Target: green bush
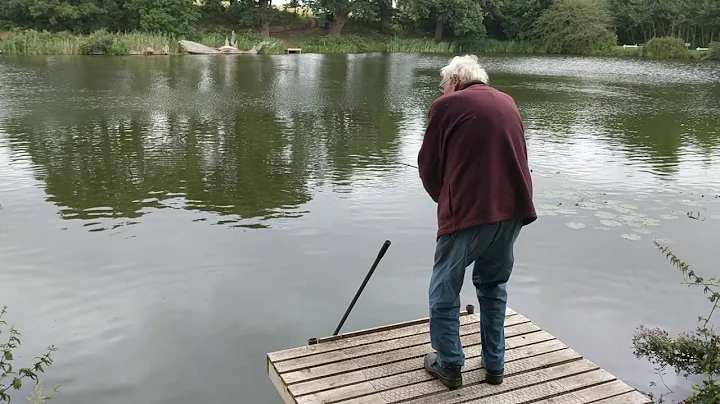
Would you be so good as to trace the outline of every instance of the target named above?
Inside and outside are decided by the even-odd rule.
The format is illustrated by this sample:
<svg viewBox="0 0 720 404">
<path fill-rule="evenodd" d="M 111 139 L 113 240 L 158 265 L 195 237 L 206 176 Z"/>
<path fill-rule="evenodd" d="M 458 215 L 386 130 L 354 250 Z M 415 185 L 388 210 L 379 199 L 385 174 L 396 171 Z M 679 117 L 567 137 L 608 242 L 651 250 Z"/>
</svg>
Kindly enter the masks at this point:
<svg viewBox="0 0 720 404">
<path fill-rule="evenodd" d="M 78 52 L 83 55 L 123 55 L 127 53 L 127 50 L 118 43 L 117 36 L 111 34 L 103 30 L 95 32 L 86 38 L 81 44 Z"/>
<path fill-rule="evenodd" d="M 644 51 L 647 56 L 654 58 L 662 58 L 666 59 L 670 58 L 681 59 L 690 57 L 685 45 L 685 43 L 682 39 L 673 37 L 661 37 L 659 38 L 653 38 L 646 43 L 644 47 Z"/>
<path fill-rule="evenodd" d="M 720 286 L 720 279 L 716 278 L 705 279 L 695 273 L 690 266 L 678 257 L 667 247 L 660 244 L 656 240 L 655 245 L 684 276 L 686 283 L 690 286 L 701 288 L 711 304 L 710 314 L 706 318 L 698 316 L 698 325 L 694 331 L 683 333 L 676 337 L 672 337 L 667 331 L 657 328 L 647 328 L 640 325 L 633 338 L 634 355 L 639 358 L 644 357 L 657 366 L 658 372 L 662 378 L 665 368 L 669 366 L 675 369 L 678 375 L 682 373 L 685 378 L 691 375 L 700 375 L 704 377 L 703 383 L 693 386 L 694 394 L 682 401 L 686 404 L 706 404 L 717 403 L 720 398 L 720 387 L 717 383 L 720 372 L 720 337 L 709 324 L 712 316 L 720 304 L 720 292 L 717 291 Z M 664 402 L 661 395 L 659 402 Z"/>
<path fill-rule="evenodd" d="M 720 60 L 720 42 L 711 42 L 709 46 L 709 52 L 707 58 L 711 60 Z"/>
<path fill-rule="evenodd" d="M 617 45 L 617 38 L 612 28 L 612 16 L 608 10 L 607 4 L 603 1 L 591 0 L 558 0 L 553 2 L 551 6 L 541 14 L 534 26 L 534 35 L 544 51 L 548 53 L 559 54 L 589 55 L 612 48 Z"/>
</svg>

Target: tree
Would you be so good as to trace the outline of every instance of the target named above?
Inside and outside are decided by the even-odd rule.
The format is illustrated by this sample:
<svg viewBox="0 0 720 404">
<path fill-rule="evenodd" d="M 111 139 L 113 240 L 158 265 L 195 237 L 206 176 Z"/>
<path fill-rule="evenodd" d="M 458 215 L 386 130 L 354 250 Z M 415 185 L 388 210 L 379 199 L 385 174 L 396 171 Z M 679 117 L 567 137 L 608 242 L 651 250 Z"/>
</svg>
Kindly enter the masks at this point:
<svg viewBox="0 0 720 404">
<path fill-rule="evenodd" d="M 151 32 L 161 32 L 173 35 L 178 37 L 190 35 L 195 32 L 194 25 L 200 17 L 200 11 L 198 6 L 191 0 L 127 0 L 126 9 L 132 12 L 137 24 L 141 30 Z"/>
<path fill-rule="evenodd" d="M 329 35 L 334 36 L 341 35 L 342 30 L 348 21 L 351 13 L 356 14 L 361 14 L 367 16 L 369 14 L 375 14 L 380 10 L 369 0 L 307 0 L 306 5 L 319 15 L 323 15 L 330 20 L 330 24 Z"/>
<path fill-rule="evenodd" d="M 485 7 L 487 11 L 485 22 L 485 26 L 497 37 L 501 37 L 512 40 L 525 40 L 531 38 L 533 34 L 533 26 L 545 10 L 549 8 L 552 0 L 486 0 Z"/>
<path fill-rule="evenodd" d="M 540 17 L 535 23 L 534 32 L 542 47 L 549 53 L 586 55 L 616 45 L 618 39 L 612 29 L 612 18 L 606 4 L 603 0 L 556 0 Z"/>
<path fill-rule="evenodd" d="M 477 0 L 401 0 L 399 2 L 407 14 L 418 23 L 425 21 L 429 21 L 433 23 L 434 27 L 434 38 L 439 41 L 443 38 L 446 28 L 450 27 L 454 35 L 458 37 L 468 35 L 485 36 L 485 28 L 483 24 L 484 14 L 481 3 Z"/>
</svg>

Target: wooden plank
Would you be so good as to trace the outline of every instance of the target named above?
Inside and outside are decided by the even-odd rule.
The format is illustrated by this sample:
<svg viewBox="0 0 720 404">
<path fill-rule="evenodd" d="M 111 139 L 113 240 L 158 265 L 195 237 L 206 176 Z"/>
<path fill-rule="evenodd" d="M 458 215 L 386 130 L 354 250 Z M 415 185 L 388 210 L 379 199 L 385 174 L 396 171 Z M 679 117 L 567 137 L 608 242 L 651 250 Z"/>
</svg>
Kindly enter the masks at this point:
<svg viewBox="0 0 720 404">
<path fill-rule="evenodd" d="M 597 401 L 593 401 L 593 403 L 604 404 L 651 404 L 654 402 L 652 400 L 638 391 L 634 391 L 622 395 L 604 399 Z"/>
<path fill-rule="evenodd" d="M 404 402 L 429 404 L 462 402 L 482 397 L 489 391 L 499 392 L 516 389 L 532 383 L 542 383 L 549 379 L 542 369 L 548 367 L 552 369 L 562 367 L 564 363 L 578 363 L 579 368 L 571 368 L 557 377 L 562 377 L 597 368 L 598 367 L 584 361 L 578 353 L 568 348 L 563 350 L 537 356 L 523 360 L 514 361 L 506 364 L 505 371 L 508 376 L 502 384 L 492 389 L 487 389 L 490 385 L 483 383 L 485 379 L 485 371 L 481 369 L 472 370 L 463 374 L 463 388 L 455 390 L 449 390 L 436 379 L 408 385 L 345 401 L 342 404 L 367 404 Z"/>
<path fill-rule="evenodd" d="M 279 374 L 271 362 L 268 357 L 267 362 L 267 372 L 270 379 L 272 383 L 275 387 L 280 395 L 282 399 L 285 404 L 297 404 L 297 402 L 284 384 Z"/>
<path fill-rule="evenodd" d="M 512 404 L 533 402 L 540 399 L 547 398 L 568 392 L 571 387 L 577 389 L 583 386 L 590 386 L 605 383 L 613 380 L 615 377 L 600 369 L 590 371 L 563 378 L 556 379 L 545 383 L 541 383 L 526 387 L 521 388 L 497 395 L 477 399 L 467 402 L 474 404 Z M 584 363 L 589 364 L 591 362 L 584 361 Z"/>
<path fill-rule="evenodd" d="M 318 339 L 318 343 L 330 342 L 343 339 L 343 340 L 360 336 L 371 335 L 380 335 L 381 331 L 398 329 L 418 324 L 429 324 L 429 318 L 424 318 L 412 321 L 392 324 L 384 326 L 363 329 L 334 336 L 328 336 Z M 479 321 L 478 314 L 471 314 L 465 310 L 460 312 L 460 318 L 462 322 L 462 317 L 469 316 L 473 316 L 474 321 Z M 506 318 L 508 315 L 506 310 L 506 312 Z"/>
<path fill-rule="evenodd" d="M 282 374 L 282 377 L 286 384 L 290 384 L 352 371 L 400 361 L 416 357 L 420 357 L 433 350 L 427 336 L 424 344 L 366 356 L 362 356 L 349 360 L 331 363 Z M 530 333 L 537 334 L 534 338 L 524 338 L 526 345 L 531 341 L 540 342 L 555 339 L 552 335 L 548 334 L 532 323 L 525 323 L 505 328 L 506 340 L 506 347 L 510 342 L 509 337 Z M 467 335 L 461 336 L 462 346 L 480 345 L 480 334 L 478 332 Z"/>
<path fill-rule="evenodd" d="M 405 336 L 428 333 L 429 321 L 428 317 L 422 319 L 393 324 L 385 326 L 345 333 L 334 337 L 328 337 L 319 339 L 320 343 L 314 345 L 310 345 L 269 353 L 268 356 L 274 363 L 285 360 L 341 349 L 347 347 L 362 345 L 386 340 L 399 338 Z M 470 315 L 466 311 L 462 311 L 460 319 L 461 325 L 480 321 L 478 314 Z M 509 317 L 518 314 L 514 310 L 507 308 L 505 317 Z M 344 341 L 339 344 L 338 341 Z"/>
<path fill-rule="evenodd" d="M 370 355 L 372 354 L 390 351 L 423 344 L 429 341 L 429 335 L 424 333 L 388 340 L 381 341 L 377 343 L 354 346 L 308 356 L 277 362 L 273 361 L 279 372 L 284 373 L 292 371 L 346 360 Z M 478 322 L 474 322 L 460 326 L 460 335 L 464 335 L 479 332 L 480 328 Z M 532 324 L 524 316 L 518 315 L 506 317 L 506 325 L 510 326 L 516 324 Z"/>
<path fill-rule="evenodd" d="M 429 332 L 427 318 L 410 322 L 401 323 L 379 328 L 377 332 L 370 332 L 373 330 L 367 330 L 341 335 L 343 338 L 335 341 L 331 341 L 284 350 L 268 354 L 268 356 L 274 363 L 283 361 L 341 349 L 347 347 L 357 346 L 414 335 L 421 334 Z M 460 316 L 460 324 L 463 325 L 474 323 L 478 323 L 479 319 L 478 315 L 466 315 Z"/>
<path fill-rule="evenodd" d="M 596 400 L 615 396 L 633 391 L 634 389 L 626 384 L 618 380 L 610 382 L 554 397 L 539 401 L 535 404 L 579 404 L 594 403 Z"/>
<path fill-rule="evenodd" d="M 410 372 L 423 368 L 422 354 L 412 358 L 393 363 L 385 364 L 370 368 L 357 370 L 328 377 L 290 385 L 288 388 L 291 394 L 296 397 L 353 384 L 385 378 Z M 546 352 L 551 352 L 567 348 L 565 344 L 557 340 L 551 340 L 524 346 L 518 346 L 514 349 L 506 348 L 506 362 L 508 362 Z M 465 347 L 466 363 L 464 371 L 471 370 L 473 365 L 470 360 L 481 357 L 481 345 Z M 511 341 L 513 336 L 505 341 Z"/>
<path fill-rule="evenodd" d="M 433 382 L 434 378 L 424 370 L 421 357 L 414 360 L 415 369 L 409 372 L 349 385 L 308 395 L 300 396 L 291 391 L 299 404 L 307 404 L 330 403 L 354 398 L 360 396 L 396 389 L 402 389 L 406 386 L 413 386 L 423 382 Z M 546 343 L 536 344 L 523 348 L 519 348 L 507 351 L 506 359 L 508 376 L 527 366 L 536 366 L 559 363 L 581 358 L 578 354 L 573 352 L 557 341 L 550 341 Z M 464 373 L 481 369 L 481 358 L 477 356 L 466 361 L 466 366 L 462 369 Z M 560 351 L 564 351 L 557 355 L 550 355 L 546 361 L 538 360 L 534 357 L 548 355 Z M 433 389 L 440 388 L 436 383 L 427 383 L 427 388 Z M 484 377 L 479 372 L 475 372 L 477 377 Z"/>
<path fill-rule="evenodd" d="M 267 373 L 286 404 L 393 404 L 451 404 L 455 403 L 498 404 L 542 403 L 547 404 L 653 404 L 650 399 L 568 347 L 521 315 L 508 309 L 505 322 L 506 347 L 505 380 L 501 385 L 491 385 L 485 382 L 485 372 L 482 368 L 478 314 L 466 314 L 461 317 L 460 335 L 467 361 L 463 369 L 463 388 L 451 391 L 423 370 L 422 357 L 432 350 L 428 333 L 429 322 L 428 318 L 319 339 L 321 343 L 267 354 Z"/>
</svg>

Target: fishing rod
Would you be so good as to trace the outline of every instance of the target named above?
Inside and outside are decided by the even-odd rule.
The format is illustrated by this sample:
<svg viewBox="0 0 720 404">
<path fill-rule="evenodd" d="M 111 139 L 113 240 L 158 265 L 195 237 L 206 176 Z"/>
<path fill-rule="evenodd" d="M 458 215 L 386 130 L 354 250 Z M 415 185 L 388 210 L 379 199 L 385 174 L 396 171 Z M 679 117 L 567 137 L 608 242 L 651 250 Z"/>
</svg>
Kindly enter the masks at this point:
<svg viewBox="0 0 720 404">
<path fill-rule="evenodd" d="M 413 168 L 418 169 L 418 166 L 413 165 L 411 164 L 400 162 L 399 163 L 399 164 L 409 167 Z M 533 169 L 530 169 L 531 174 L 533 171 Z"/>
<path fill-rule="evenodd" d="M 340 322 L 332 335 L 337 336 L 354 306 L 375 270 L 391 244 L 390 240 L 386 240 L 382 246 L 375 260 L 361 285 L 343 316 Z M 312 338 L 307 341 L 311 345 L 319 343 L 317 338 Z"/>
</svg>

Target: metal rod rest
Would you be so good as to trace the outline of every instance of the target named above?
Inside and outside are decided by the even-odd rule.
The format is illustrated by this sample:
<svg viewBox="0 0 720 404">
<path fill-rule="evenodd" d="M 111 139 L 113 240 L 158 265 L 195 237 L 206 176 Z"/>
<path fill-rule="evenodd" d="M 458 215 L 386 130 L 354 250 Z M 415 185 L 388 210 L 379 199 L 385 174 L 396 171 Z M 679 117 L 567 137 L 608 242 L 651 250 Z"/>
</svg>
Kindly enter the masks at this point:
<svg viewBox="0 0 720 404">
<path fill-rule="evenodd" d="M 374 262 L 360 287 L 356 293 L 353 299 L 333 334 L 333 336 L 337 336 L 339 332 L 354 306 L 369 280 L 373 274 L 380 261 L 383 257 L 387 251 L 391 243 L 390 240 L 386 240 L 380 250 Z"/>
</svg>

